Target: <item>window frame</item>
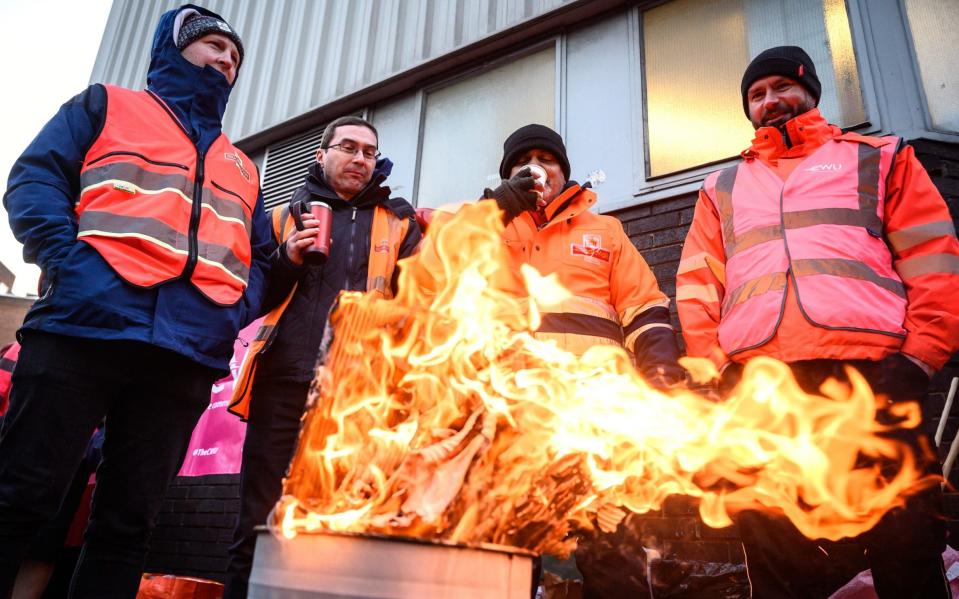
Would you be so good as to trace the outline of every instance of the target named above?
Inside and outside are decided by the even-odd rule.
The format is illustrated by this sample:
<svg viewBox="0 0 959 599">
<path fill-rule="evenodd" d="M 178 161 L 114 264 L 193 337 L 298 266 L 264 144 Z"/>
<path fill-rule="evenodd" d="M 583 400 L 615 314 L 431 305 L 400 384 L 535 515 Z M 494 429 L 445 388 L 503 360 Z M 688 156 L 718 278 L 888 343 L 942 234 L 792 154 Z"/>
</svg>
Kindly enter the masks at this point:
<svg viewBox="0 0 959 599">
<path fill-rule="evenodd" d="M 921 67 L 913 33 L 913 28 L 909 19 L 906 0 L 896 0 L 903 25 L 904 33 L 908 46 L 909 61 L 914 75 L 916 91 L 921 104 L 922 120 L 922 125 L 926 132 L 933 134 L 932 138 L 951 143 L 959 143 L 959 132 L 939 127 L 933 121 L 925 84 L 923 80 Z"/>
<path fill-rule="evenodd" d="M 555 75 L 554 102 L 555 110 L 553 127 L 565 140 L 566 106 L 565 96 L 566 82 L 565 34 L 555 34 L 509 53 L 495 58 L 440 80 L 421 87 L 417 90 L 415 112 L 418 119 L 415 165 L 411 204 L 415 207 L 419 207 L 419 198 L 425 131 L 427 100 L 428 94 L 470 78 L 476 77 L 519 59 L 553 47 Z"/>
<path fill-rule="evenodd" d="M 739 159 L 739 155 L 726 157 L 685 169 L 662 175 L 650 176 L 646 74 L 646 59 L 644 49 L 643 12 L 667 3 L 661 0 L 639 3 L 631 8 L 627 17 L 628 38 L 629 42 L 630 88 L 634 113 L 638 115 L 633 126 L 633 186 L 631 200 L 612 202 L 603 206 L 602 212 L 610 212 L 697 191 L 708 173 L 736 164 Z M 846 8 L 860 82 L 865 121 L 847 128 L 864 134 L 877 133 L 883 131 L 876 86 L 871 66 L 871 57 L 858 0 L 845 0 Z M 741 144 L 744 150 L 750 145 L 748 139 Z"/>
</svg>

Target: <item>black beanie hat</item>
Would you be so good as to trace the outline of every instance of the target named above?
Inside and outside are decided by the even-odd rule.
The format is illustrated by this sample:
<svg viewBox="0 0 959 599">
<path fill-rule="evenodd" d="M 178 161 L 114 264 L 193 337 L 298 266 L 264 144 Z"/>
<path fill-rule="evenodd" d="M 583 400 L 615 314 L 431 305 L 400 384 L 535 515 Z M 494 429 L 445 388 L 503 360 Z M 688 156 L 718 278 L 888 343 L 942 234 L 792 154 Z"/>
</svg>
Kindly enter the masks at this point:
<svg viewBox="0 0 959 599">
<path fill-rule="evenodd" d="M 242 62 L 244 55 L 244 50 L 242 42 L 238 34 L 228 23 L 216 17 L 202 14 L 194 10 L 188 9 L 190 13 L 185 15 L 180 25 L 179 30 L 174 33 L 177 49 L 181 51 L 195 41 L 208 34 L 216 33 L 223 35 L 233 41 L 237 48 L 239 55 L 238 68 Z"/>
<path fill-rule="evenodd" d="M 564 143 L 560 135 L 548 127 L 537 124 L 529 124 L 518 129 L 509 136 L 504 143 L 504 154 L 498 171 L 502 179 L 508 179 L 510 172 L 516 160 L 522 153 L 534 149 L 540 149 L 548 151 L 556 157 L 567 181 L 570 177 L 570 167 Z"/>
<path fill-rule="evenodd" d="M 765 50 L 753 59 L 745 70 L 741 84 L 741 90 L 744 110 L 749 117 L 747 93 L 750 86 L 758 79 L 772 75 L 778 75 L 790 78 L 799 83 L 809 91 L 818 105 L 821 94 L 821 84 L 816 73 L 815 66 L 806 52 L 798 46 L 779 46 Z"/>
</svg>

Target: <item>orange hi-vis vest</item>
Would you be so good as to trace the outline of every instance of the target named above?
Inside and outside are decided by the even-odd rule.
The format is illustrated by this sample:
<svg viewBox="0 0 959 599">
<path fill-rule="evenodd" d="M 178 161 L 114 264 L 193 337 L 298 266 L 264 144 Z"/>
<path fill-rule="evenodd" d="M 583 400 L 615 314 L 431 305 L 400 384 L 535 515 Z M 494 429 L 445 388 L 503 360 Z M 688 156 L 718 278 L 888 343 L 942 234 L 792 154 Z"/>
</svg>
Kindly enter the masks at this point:
<svg viewBox="0 0 959 599">
<path fill-rule="evenodd" d="M 247 286 L 251 261 L 252 217 L 259 191 L 258 172 L 250 159 L 221 134 L 204 155 L 200 155 L 185 130 L 163 101 L 149 91 L 135 91 L 107 85 L 107 111 L 103 129 L 86 154 L 81 172 L 81 194 L 76 207 L 79 223 L 78 238 L 94 247 L 125 282 L 147 289 L 181 277 L 188 279 L 208 300 L 221 305 L 232 305 L 239 300 Z"/>
<path fill-rule="evenodd" d="M 827 142 L 806 157 L 784 181 L 761 161 L 746 156 L 744 163 L 710 174 L 703 187 L 720 216 L 726 260 L 725 288 L 718 334 L 721 349 L 729 355 L 761 346 L 774 337 L 782 316 L 788 283 L 792 285 L 801 311 L 811 324 L 827 329 L 869 332 L 905 338 L 906 292 L 885 239 L 883 222 L 885 187 L 900 140 L 896 137 L 873 138 L 847 133 Z M 852 297 L 855 301 L 836 301 Z"/>
<path fill-rule="evenodd" d="M 369 257 L 367 275 L 367 292 L 377 294 L 385 299 L 391 299 L 393 295 L 391 284 L 401 245 L 408 231 L 410 221 L 406 218 L 400 218 L 384 207 L 375 205 L 371 229 Z M 259 356 L 268 349 L 276 333 L 278 323 L 297 290 L 298 282 L 283 301 L 265 316 L 245 355 L 235 380 L 233 393 L 228 410 L 245 421 L 248 417 L 252 397 L 251 390 Z M 294 231 L 295 225 L 288 204 L 274 209 L 271 214 L 274 236 L 281 246 Z"/>
</svg>

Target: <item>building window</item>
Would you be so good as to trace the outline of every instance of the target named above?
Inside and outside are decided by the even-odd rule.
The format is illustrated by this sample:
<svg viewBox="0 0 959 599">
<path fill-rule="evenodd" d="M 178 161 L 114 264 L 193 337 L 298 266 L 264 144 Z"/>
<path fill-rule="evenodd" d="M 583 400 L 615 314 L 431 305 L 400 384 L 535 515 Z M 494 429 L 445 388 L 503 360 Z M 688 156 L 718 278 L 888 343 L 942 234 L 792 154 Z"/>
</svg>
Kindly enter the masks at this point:
<svg viewBox="0 0 959 599">
<path fill-rule="evenodd" d="M 906 0 L 907 15 L 932 125 L 936 129 L 955 132 L 959 132 L 959 71 L 955 61 L 955 52 L 959 44 L 959 4 L 954 0 Z"/>
<path fill-rule="evenodd" d="M 425 101 L 417 196 L 417 205 L 429 207 L 479 198 L 484 188 L 499 184 L 498 170 L 504 139 L 517 128 L 530 123 L 538 123 L 554 127 L 556 119 L 556 49 L 552 46 L 427 93 Z"/>
<path fill-rule="evenodd" d="M 644 77 L 647 118 L 647 178 L 663 176 L 730 158 L 736 155 L 748 145 L 753 130 L 743 111 L 740 84 L 742 74 L 749 61 L 763 50 L 776 45 L 795 45 L 803 47 L 815 63 L 823 91 L 819 108 L 829 121 L 845 127 L 863 124 L 866 119 L 851 31 L 844 0 L 794 0 L 775 2 L 764 0 L 676 0 L 642 12 Z"/>
</svg>

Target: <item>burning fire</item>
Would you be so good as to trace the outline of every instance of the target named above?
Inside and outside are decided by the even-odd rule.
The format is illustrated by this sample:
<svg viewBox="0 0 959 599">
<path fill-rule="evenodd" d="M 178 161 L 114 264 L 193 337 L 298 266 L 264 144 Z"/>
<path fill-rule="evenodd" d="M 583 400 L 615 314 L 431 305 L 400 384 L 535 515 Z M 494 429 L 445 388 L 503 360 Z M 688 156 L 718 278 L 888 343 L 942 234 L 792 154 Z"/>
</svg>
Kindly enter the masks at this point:
<svg viewBox="0 0 959 599">
<path fill-rule="evenodd" d="M 802 392 L 784 363 L 758 358 L 747 365 L 742 383 L 728 400 L 718 404 L 685 389 L 664 393 L 648 387 L 621 348 L 598 346 L 577 357 L 533 336 L 541 315 L 569 292 L 528 266 L 516 274 L 503 247 L 501 218 L 492 201 L 466 206 L 445 223 L 434 223 L 423 251 L 403 263 L 399 297 L 388 301 L 357 293 L 344 293 L 333 318 L 334 338 L 318 371 L 297 449 L 275 518 L 285 536 L 316 530 L 369 532 L 444 539 L 462 543 L 487 542 L 564 555 L 576 545 L 568 533 L 572 525 L 614 528 L 627 510 L 640 513 L 659 508 L 667 496 L 677 494 L 699 498 L 701 518 L 712 527 L 729 525 L 731 512 L 748 508 L 782 512 L 808 537 L 836 539 L 866 531 L 908 494 L 936 480 L 922 477 L 908 448 L 878 434 L 887 429 L 876 422 L 877 403 L 863 377 L 850 371 L 851 384 L 828 383 L 817 396 Z M 920 417 L 917 405 L 895 406 L 904 426 L 917 426 Z M 693 370 L 710 369 L 693 360 L 686 365 Z M 894 463 L 895 474 L 879 472 Z"/>
</svg>

